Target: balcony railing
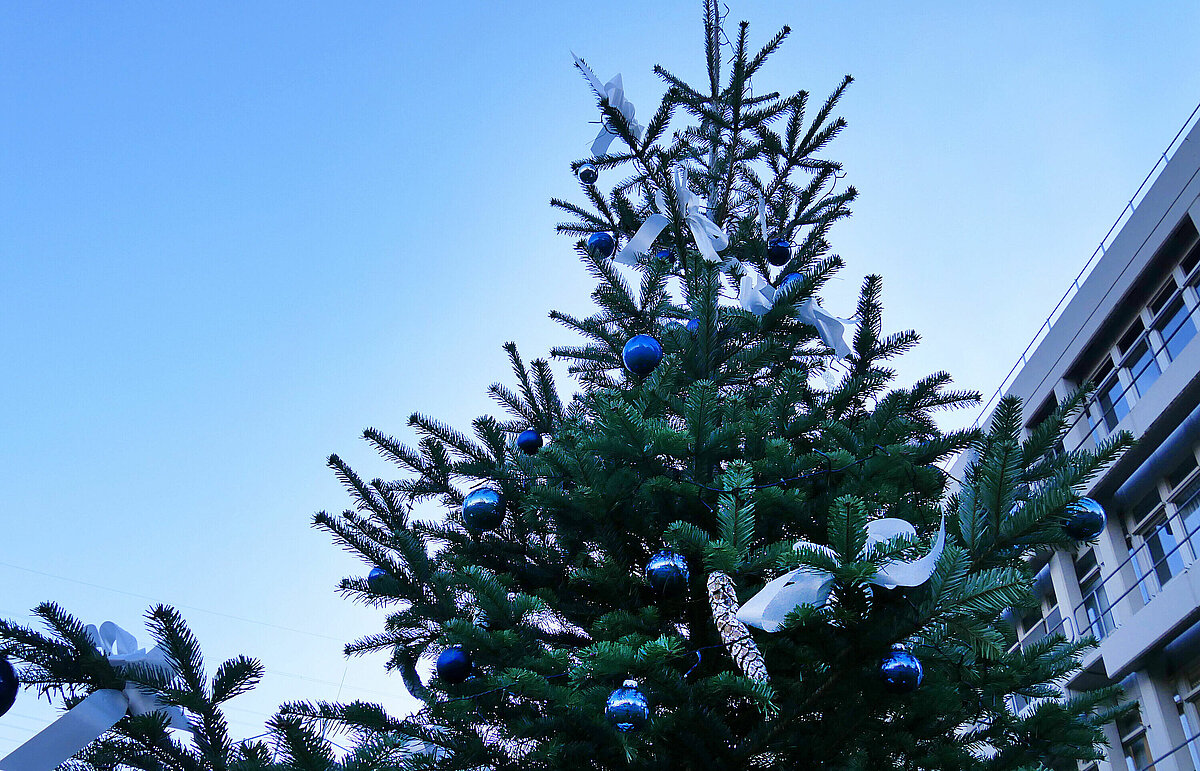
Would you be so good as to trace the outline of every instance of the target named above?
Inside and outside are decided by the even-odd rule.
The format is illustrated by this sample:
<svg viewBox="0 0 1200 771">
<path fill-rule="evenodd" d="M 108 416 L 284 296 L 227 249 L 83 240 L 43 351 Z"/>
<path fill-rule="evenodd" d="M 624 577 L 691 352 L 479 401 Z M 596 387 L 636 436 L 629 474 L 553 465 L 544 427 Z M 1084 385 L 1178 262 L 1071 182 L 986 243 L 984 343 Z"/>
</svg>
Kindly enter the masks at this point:
<svg viewBox="0 0 1200 771">
<path fill-rule="evenodd" d="M 1137 768 L 1136 771 L 1155 771 L 1158 765 L 1162 763 L 1166 760 L 1174 757 L 1181 753 L 1188 752 L 1190 747 L 1198 750 L 1196 743 L 1200 738 L 1200 732 L 1189 737 L 1179 744 L 1164 754 L 1154 759 L 1148 764 Z M 1190 757 L 1188 760 L 1194 764 Z"/>
<path fill-rule="evenodd" d="M 1163 527 L 1173 520 L 1179 525 L 1178 530 L 1185 532 L 1184 538 L 1174 539 L 1176 543 L 1156 558 L 1152 554 L 1153 542 L 1147 541 L 1130 551 L 1129 555 L 1106 578 L 1084 595 L 1083 599 L 1074 609 L 1072 616 L 1078 618 L 1081 610 L 1090 611 L 1085 616 L 1089 620 L 1090 632 L 1100 640 L 1121 626 L 1116 610 L 1121 602 L 1134 591 L 1140 591 L 1144 603 L 1149 603 L 1171 579 L 1183 572 L 1185 553 L 1180 552 L 1186 543 L 1189 547 L 1190 556 L 1193 561 L 1196 557 L 1196 544 L 1200 544 L 1200 519 L 1190 531 L 1186 529 L 1184 521 L 1176 513 L 1169 516 Z M 1106 585 L 1122 573 L 1123 569 L 1131 565 L 1137 579 L 1114 599 L 1109 599 L 1105 590 Z M 1096 624 L 1095 615 L 1100 615 L 1101 622 Z"/>
</svg>

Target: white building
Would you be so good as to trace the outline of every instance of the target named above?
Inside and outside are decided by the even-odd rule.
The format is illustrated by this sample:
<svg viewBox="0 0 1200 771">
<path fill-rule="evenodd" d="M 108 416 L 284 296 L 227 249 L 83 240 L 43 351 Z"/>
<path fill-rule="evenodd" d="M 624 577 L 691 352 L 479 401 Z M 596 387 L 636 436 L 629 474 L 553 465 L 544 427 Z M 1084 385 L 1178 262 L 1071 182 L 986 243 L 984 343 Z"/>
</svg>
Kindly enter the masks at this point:
<svg viewBox="0 0 1200 771">
<path fill-rule="evenodd" d="M 1109 515 L 1107 528 L 1096 544 L 1075 554 L 1057 552 L 1038 559 L 1041 610 L 1017 621 L 1022 645 L 1057 630 L 1071 637 L 1091 633 L 1101 641 L 1070 686 L 1087 687 L 1120 682 L 1139 707 L 1139 718 L 1107 726 L 1108 761 L 1084 766 L 1089 771 L 1200 771 L 1200 359 L 1200 235 L 1200 126 L 1199 122 L 1162 157 L 1153 183 L 1097 252 L 1086 279 L 1077 282 L 1003 389 L 1024 399 L 1028 424 L 1035 423 L 1078 385 L 1088 380 L 1100 386 L 1084 417 L 1069 432 L 1066 449 L 1085 447 L 1117 430 L 1129 430 L 1138 440 L 1137 446 L 1096 480 L 1087 494 L 1102 503 Z"/>
</svg>

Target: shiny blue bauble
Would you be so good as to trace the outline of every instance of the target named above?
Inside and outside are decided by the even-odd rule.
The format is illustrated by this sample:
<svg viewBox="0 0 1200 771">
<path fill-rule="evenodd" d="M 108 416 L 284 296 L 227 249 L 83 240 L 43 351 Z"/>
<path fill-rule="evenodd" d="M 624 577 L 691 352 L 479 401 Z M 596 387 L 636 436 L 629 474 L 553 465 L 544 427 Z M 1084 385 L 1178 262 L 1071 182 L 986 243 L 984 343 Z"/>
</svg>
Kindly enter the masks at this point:
<svg viewBox="0 0 1200 771">
<path fill-rule="evenodd" d="M 885 689 L 892 693 L 905 694 L 913 692 L 921 683 L 923 676 L 923 670 L 922 666 L 917 658 L 902 648 L 897 647 L 884 657 L 879 668 L 879 673 Z"/>
<path fill-rule="evenodd" d="M 1067 506 L 1067 518 L 1064 524 L 1064 529 L 1067 534 L 1078 541 L 1091 541 L 1098 537 L 1105 528 L 1106 524 L 1106 513 L 1102 506 L 1094 500 L 1085 497 Z"/>
<path fill-rule="evenodd" d="M 674 258 L 675 256 L 673 250 L 668 248 L 660 248 L 655 253 L 656 258 L 670 262 L 674 262 Z"/>
<path fill-rule="evenodd" d="M 796 273 L 790 273 L 785 275 L 779 285 L 779 289 L 782 289 L 787 286 L 792 282 L 801 280 L 800 274 Z"/>
<path fill-rule="evenodd" d="M 698 319 L 690 319 L 686 324 L 686 328 L 689 333 L 693 335 L 699 334 L 700 327 L 700 323 Z"/>
<path fill-rule="evenodd" d="M 542 435 L 537 431 L 533 429 L 527 429 L 519 434 L 517 441 L 518 448 L 528 455 L 535 455 L 543 445 L 544 441 Z"/>
<path fill-rule="evenodd" d="M 582 183 L 589 185 L 594 184 L 598 179 L 598 171 L 594 164 L 588 163 L 583 163 L 578 168 L 576 172 L 577 176 Z"/>
<path fill-rule="evenodd" d="M 621 687 L 613 691 L 608 698 L 605 709 L 605 715 L 618 731 L 627 732 L 641 729 L 649 719 L 650 710 L 647 697 L 639 690 L 637 680 L 626 680 Z"/>
<path fill-rule="evenodd" d="M 476 490 L 467 495 L 464 500 L 462 512 L 464 522 L 469 529 L 476 530 L 488 531 L 498 528 L 503 520 L 505 512 L 505 503 L 502 494 L 496 489 L 489 487 L 485 487 Z"/>
<path fill-rule="evenodd" d="M 0 716 L 4 715 L 13 705 L 17 696 L 19 688 L 19 679 L 12 665 L 6 658 L 0 656 Z"/>
<path fill-rule="evenodd" d="M 588 239 L 587 246 L 588 252 L 593 255 L 599 255 L 603 257 L 610 257 L 614 254 L 616 246 L 614 238 L 608 232 L 600 232 L 592 234 Z"/>
<path fill-rule="evenodd" d="M 774 239 L 769 242 L 767 250 L 767 259 L 774 266 L 779 267 L 787 264 L 791 260 L 792 244 L 784 239 Z"/>
<path fill-rule="evenodd" d="M 439 655 L 436 664 L 437 677 L 448 683 L 453 684 L 463 683 L 470 675 L 472 670 L 472 661 L 469 653 L 460 646 L 456 645 L 446 649 Z"/>
<path fill-rule="evenodd" d="M 395 579 L 385 570 L 379 567 L 374 567 L 368 574 L 367 581 L 369 589 L 373 592 L 385 594 L 392 594 L 396 592 L 399 587 Z"/>
<path fill-rule="evenodd" d="M 633 336 L 625 345 L 622 354 L 622 359 L 625 367 L 634 374 L 641 376 L 649 375 L 656 368 L 663 358 L 663 348 L 655 338 L 645 334 Z"/>
<path fill-rule="evenodd" d="M 687 590 L 689 578 L 689 571 L 685 558 L 681 555 L 669 550 L 661 550 L 651 558 L 646 567 L 646 577 L 649 584 L 660 596 L 667 597 L 679 595 Z"/>
</svg>

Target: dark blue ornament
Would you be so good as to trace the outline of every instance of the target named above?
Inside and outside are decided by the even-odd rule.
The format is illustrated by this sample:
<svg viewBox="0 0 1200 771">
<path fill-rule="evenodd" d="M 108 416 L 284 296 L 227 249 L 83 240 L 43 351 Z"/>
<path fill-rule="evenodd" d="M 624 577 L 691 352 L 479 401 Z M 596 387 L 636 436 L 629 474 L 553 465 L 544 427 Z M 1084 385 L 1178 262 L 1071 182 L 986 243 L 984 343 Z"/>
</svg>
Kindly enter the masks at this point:
<svg viewBox="0 0 1200 771">
<path fill-rule="evenodd" d="M 650 710 L 647 697 L 639 690 L 637 680 L 626 680 L 621 687 L 613 691 L 608 698 L 605 709 L 605 714 L 609 721 L 620 731 L 625 732 L 641 729 L 649 719 Z"/>
<path fill-rule="evenodd" d="M 398 588 L 395 579 L 385 570 L 379 567 L 375 567 L 369 572 L 367 580 L 369 589 L 374 592 L 378 593 L 389 594 L 394 593 Z"/>
<path fill-rule="evenodd" d="M 496 489 L 489 487 L 485 487 L 476 490 L 467 495 L 464 500 L 462 513 L 465 525 L 470 529 L 487 531 L 495 529 L 502 523 L 505 512 L 505 504 L 502 494 Z"/>
<path fill-rule="evenodd" d="M 1064 525 L 1065 532 L 1074 539 L 1080 541 L 1091 541 L 1098 537 L 1105 528 L 1106 524 L 1106 513 L 1102 506 L 1094 500 L 1085 497 L 1067 506 L 1067 519 Z"/>
<path fill-rule="evenodd" d="M 774 266 L 779 267 L 787 264 L 791 258 L 791 253 L 793 246 L 790 242 L 784 239 L 774 239 L 769 242 L 767 250 L 767 259 Z"/>
<path fill-rule="evenodd" d="M 650 560 L 646 568 L 646 574 L 647 580 L 656 593 L 664 597 L 677 595 L 687 590 L 689 578 L 689 571 L 686 561 L 682 555 L 669 550 L 663 550 L 655 554 Z"/>
<path fill-rule="evenodd" d="M 12 665 L 6 658 L 0 656 L 0 716 L 4 715 L 13 705 L 17 696 L 19 688 L 19 679 Z"/>
<path fill-rule="evenodd" d="M 533 429 L 527 429 L 519 434 L 517 441 L 518 448 L 528 455 L 535 455 L 544 443 L 542 435 L 537 431 Z"/>
<path fill-rule="evenodd" d="M 923 669 L 918 659 L 900 646 L 896 646 L 892 651 L 883 658 L 879 671 L 885 689 L 893 693 L 904 694 L 913 692 L 921 683 L 923 676 Z"/>
<path fill-rule="evenodd" d="M 663 349 L 659 342 L 654 338 L 648 335 L 636 335 L 625 344 L 622 354 L 622 359 L 625 367 L 631 372 L 637 375 L 644 376 L 648 375 L 656 368 L 663 358 Z"/>
<path fill-rule="evenodd" d="M 592 163 L 584 163 L 579 166 L 576 173 L 581 182 L 588 185 L 594 184 L 598 179 L 598 170 Z"/>
<path fill-rule="evenodd" d="M 687 322 L 686 327 L 687 330 L 690 334 L 695 335 L 699 333 L 700 327 L 700 323 L 698 319 L 692 319 Z"/>
<path fill-rule="evenodd" d="M 673 250 L 666 248 L 660 248 L 655 253 L 656 258 L 673 263 L 675 256 Z"/>
<path fill-rule="evenodd" d="M 439 678 L 451 684 L 463 683 L 470 675 L 472 670 L 472 661 L 469 653 L 460 646 L 456 645 L 446 649 L 439 655 L 436 664 L 436 670 Z"/>
<path fill-rule="evenodd" d="M 587 244 L 587 251 L 593 255 L 599 255 L 605 257 L 610 257 L 614 254 L 616 246 L 614 238 L 608 232 L 600 232 L 592 234 L 588 239 Z"/>
<path fill-rule="evenodd" d="M 800 274 L 796 273 L 790 273 L 785 275 L 779 285 L 779 289 L 782 289 L 787 286 L 792 282 L 801 280 Z"/>
</svg>

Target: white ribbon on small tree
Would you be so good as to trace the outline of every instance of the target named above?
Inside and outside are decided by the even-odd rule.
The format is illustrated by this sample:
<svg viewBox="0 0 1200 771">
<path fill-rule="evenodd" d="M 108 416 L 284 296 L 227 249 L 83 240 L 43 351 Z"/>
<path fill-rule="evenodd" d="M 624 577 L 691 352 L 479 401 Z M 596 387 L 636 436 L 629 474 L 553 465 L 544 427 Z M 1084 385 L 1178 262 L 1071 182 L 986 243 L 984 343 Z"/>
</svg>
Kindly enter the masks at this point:
<svg viewBox="0 0 1200 771">
<path fill-rule="evenodd" d="M 130 682 L 123 690 L 105 689 L 94 691 L 57 720 L 0 760 L 0 771 L 52 771 L 106 732 L 127 714 L 138 715 L 159 711 L 167 715 L 171 728 L 190 729 L 190 725 L 181 708 L 162 704 L 155 695 Z M 85 630 L 95 646 L 117 670 L 133 666 L 143 666 L 170 676 L 175 670 L 166 652 L 158 645 L 148 651 L 137 646 L 136 638 L 113 622 L 105 622 L 98 627 L 89 624 Z"/>
<path fill-rule="evenodd" d="M 705 260 L 712 263 L 724 263 L 718 253 L 729 246 L 728 237 L 721 228 L 704 214 L 701 199 L 688 187 L 688 173 L 686 169 L 675 169 L 672 175 L 672 182 L 679 213 L 689 227 L 698 249 Z M 654 241 L 672 219 L 664 213 L 654 213 L 644 221 L 637 232 L 614 257 L 614 261 L 628 265 L 636 265 L 638 255 L 647 253 Z M 659 212 L 669 211 L 662 191 L 655 191 L 654 200 Z"/>
<path fill-rule="evenodd" d="M 770 632 L 779 631 L 787 614 L 804 605 L 823 607 L 831 595 L 836 578 L 828 571 L 808 564 L 786 573 L 767 584 L 738 611 L 737 618 L 745 624 Z M 945 522 L 943 517 L 936 540 L 929 553 L 918 559 L 909 561 L 894 559 L 878 567 L 875 575 L 868 582 L 889 589 L 918 586 L 929 580 L 945 547 Z M 861 554 L 868 559 L 877 547 L 899 537 L 914 539 L 917 533 L 911 523 L 897 518 L 884 518 L 868 522 L 866 543 Z M 795 548 L 820 552 L 836 563 L 840 558 L 830 547 L 800 540 Z"/>
<path fill-rule="evenodd" d="M 635 107 L 624 95 L 622 77 L 619 73 L 605 84 L 601 83 L 595 74 L 582 59 L 572 53 L 576 65 L 583 73 L 599 97 L 605 98 L 609 105 L 621 113 L 634 137 L 641 139 L 644 128 L 634 120 Z M 591 151 L 594 157 L 606 154 L 612 141 L 620 136 L 609 127 L 607 119 L 602 118 L 600 131 L 592 145 Z"/>
</svg>

